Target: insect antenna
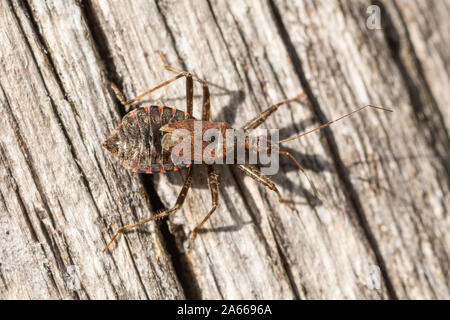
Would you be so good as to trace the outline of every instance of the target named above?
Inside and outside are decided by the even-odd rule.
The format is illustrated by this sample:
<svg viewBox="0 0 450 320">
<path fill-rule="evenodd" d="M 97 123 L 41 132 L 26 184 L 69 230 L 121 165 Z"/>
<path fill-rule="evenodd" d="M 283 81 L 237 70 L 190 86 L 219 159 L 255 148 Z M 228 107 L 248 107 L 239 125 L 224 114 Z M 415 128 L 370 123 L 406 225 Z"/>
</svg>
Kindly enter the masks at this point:
<svg viewBox="0 0 450 320">
<path fill-rule="evenodd" d="M 295 136 L 285 139 L 279 141 L 279 143 L 281 143 L 291 141 L 314 132 L 322 129 L 334 123 L 343 119 L 368 107 L 376 109 L 378 109 L 389 112 L 393 112 L 393 110 L 381 107 L 368 104 L 362 107 L 338 118 L 322 125 L 311 130 Z"/>
<path fill-rule="evenodd" d="M 384 111 L 393 112 L 392 110 L 385 108 L 372 105 L 366 105 L 362 107 L 338 118 L 313 129 L 304 133 L 295 136 L 279 141 L 279 143 L 291 141 L 299 138 L 306 135 L 324 128 L 342 119 L 360 111 L 368 107 L 374 108 L 375 109 L 379 109 Z M 278 154 L 287 156 L 293 161 L 302 172 L 305 176 L 309 182 L 314 192 L 315 197 L 318 195 L 318 191 L 314 184 L 298 161 L 294 158 L 292 154 L 286 151 L 280 151 Z"/>
</svg>

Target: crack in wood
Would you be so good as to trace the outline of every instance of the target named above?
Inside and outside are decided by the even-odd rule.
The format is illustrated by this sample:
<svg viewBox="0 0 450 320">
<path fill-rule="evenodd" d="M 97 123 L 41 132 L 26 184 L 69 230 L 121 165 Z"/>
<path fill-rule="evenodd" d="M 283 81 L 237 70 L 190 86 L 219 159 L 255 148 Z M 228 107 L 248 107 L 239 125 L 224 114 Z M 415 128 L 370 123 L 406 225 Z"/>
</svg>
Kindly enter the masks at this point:
<svg viewBox="0 0 450 320">
<path fill-rule="evenodd" d="M 449 139 L 445 92 L 437 94 L 445 81 L 440 74 L 448 56 L 446 35 L 440 24 L 444 7 L 438 2 L 428 7 L 417 3 L 379 1 L 385 30 L 369 31 L 365 27 L 365 8 L 371 3 L 367 0 L 351 3 L 288 2 L 273 0 L 262 2 L 212 2 L 121 0 L 116 2 L 67 0 L 64 5 L 55 0 L 37 1 L 10 0 L 0 4 L 0 42 L 0 176 L 0 219 L 0 297 L 5 298 L 109 299 L 228 298 L 316 299 L 325 298 L 448 298 L 448 234 Z M 287 147 L 300 161 L 325 193 L 320 202 L 313 202 L 307 186 L 287 161 L 280 161 L 280 173 L 272 179 L 295 206 L 294 214 L 280 207 L 270 192 L 244 180 L 233 168 L 221 168 L 220 206 L 199 237 L 193 251 L 188 253 L 182 248 L 192 226 L 209 206 L 210 194 L 199 171 L 182 212 L 127 235 L 109 254 L 100 252 L 112 230 L 101 230 L 106 224 L 111 229 L 165 209 L 164 203 L 173 203 L 183 174 L 134 177 L 101 152 L 100 140 L 110 132 L 127 110 L 114 100 L 109 87 L 110 79 L 127 92 L 141 90 L 167 74 L 149 52 L 162 49 L 170 62 L 200 73 L 210 83 L 214 119 L 234 123 L 253 116 L 275 99 L 289 96 L 301 87 L 307 92 L 313 107 L 288 105 L 267 121 L 267 128 L 280 127 L 283 136 L 299 132 L 364 99 L 401 110 L 406 116 L 360 115 L 335 130 L 309 136 Z M 362 265 L 381 268 L 380 288 L 372 288 Z M 167 102 L 181 101 L 181 81 L 167 89 Z"/>
<path fill-rule="evenodd" d="M 171 233 L 168 227 L 167 221 L 163 221 L 158 224 L 165 241 L 167 251 L 171 258 L 173 267 L 187 299 L 198 299 L 199 295 L 198 291 L 198 285 L 195 284 L 195 277 L 187 264 L 185 255 L 180 251 L 175 243 L 174 237 Z M 85 16 L 96 46 L 110 78 L 117 83 L 121 83 L 114 63 L 112 59 L 108 41 L 100 25 L 96 16 L 95 11 L 89 1 L 83 1 L 82 5 Z M 145 190 L 149 197 L 152 208 L 154 212 L 166 209 L 161 200 L 154 186 L 152 178 L 142 175 L 141 180 Z M 125 116 L 125 107 L 118 104 L 118 109 L 121 116 Z M 175 49 L 175 42 L 172 34 L 173 45 Z M 159 14 L 164 18 L 162 12 Z M 169 35 L 171 30 L 168 27 Z M 132 251 L 130 247 L 130 254 Z"/>
<path fill-rule="evenodd" d="M 381 0 L 373 2 L 380 7 L 383 18 L 383 24 L 382 29 L 387 43 L 391 51 L 392 58 L 398 68 L 405 86 L 407 88 L 411 104 L 415 115 L 424 136 L 440 161 L 446 173 L 447 182 L 450 187 L 450 137 L 444 122 L 444 117 L 438 108 L 436 100 L 430 88 L 429 82 L 426 78 L 422 63 L 418 57 L 411 40 L 408 29 L 400 9 L 397 4 L 393 2 L 394 7 L 402 25 L 403 31 L 405 35 L 404 40 L 400 40 L 401 38 L 398 30 L 385 6 Z M 405 52 L 412 61 L 417 70 L 417 80 L 420 84 L 416 83 L 415 77 L 409 69 L 402 56 L 402 41 L 406 42 L 403 46 L 406 47 Z"/>
<path fill-rule="evenodd" d="M 374 254 L 381 271 L 390 299 L 398 299 L 395 290 L 388 273 L 385 262 L 376 239 L 371 230 L 367 220 L 358 195 L 350 180 L 348 171 L 339 155 L 338 147 L 334 137 L 330 129 L 325 127 L 322 134 L 325 136 L 330 155 L 333 160 L 346 194 L 356 213 L 359 220 L 360 225 L 364 231 L 366 237 Z M 278 8 L 272 0 L 268 0 L 268 4 L 272 12 L 274 21 L 276 24 L 281 37 L 289 55 L 297 75 L 313 107 L 314 113 L 321 123 L 327 123 L 328 121 L 312 91 L 309 83 L 305 76 L 301 61 L 285 27 Z"/>
</svg>

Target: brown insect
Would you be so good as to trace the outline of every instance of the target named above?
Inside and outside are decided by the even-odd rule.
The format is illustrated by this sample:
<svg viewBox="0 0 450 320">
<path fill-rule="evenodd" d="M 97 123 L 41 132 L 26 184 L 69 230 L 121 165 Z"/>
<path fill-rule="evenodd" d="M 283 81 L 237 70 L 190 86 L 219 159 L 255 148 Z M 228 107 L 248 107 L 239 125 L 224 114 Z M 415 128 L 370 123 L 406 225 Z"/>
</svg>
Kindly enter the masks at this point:
<svg viewBox="0 0 450 320">
<path fill-rule="evenodd" d="M 149 106 L 137 108 L 131 111 L 124 116 L 121 123 L 112 135 L 105 140 L 103 147 L 122 160 L 123 166 L 135 172 L 148 174 L 169 172 L 179 170 L 172 157 L 172 148 L 177 144 L 171 135 L 177 129 L 184 129 L 193 136 L 195 123 L 201 122 L 202 128 L 207 129 L 213 128 L 226 135 L 226 129 L 232 129 L 228 123 L 210 121 L 210 95 L 207 82 L 187 72 L 178 70 L 169 66 L 163 55 L 159 53 L 165 69 L 178 75 L 147 91 L 128 102 L 125 100 L 124 96 L 113 83 L 112 87 L 119 101 L 127 108 L 139 101 L 145 96 L 183 77 L 186 77 L 186 99 L 187 103 L 186 112 L 177 109 L 164 106 Z M 191 156 L 192 162 L 183 164 L 188 168 L 188 173 L 180 193 L 173 207 L 137 223 L 123 227 L 118 230 L 104 249 L 106 251 L 119 235 L 144 224 L 167 216 L 180 208 L 183 204 L 191 184 L 194 166 L 190 165 L 196 160 Z M 216 209 L 218 205 L 218 184 L 213 164 L 207 164 L 208 178 L 212 199 L 212 208 L 205 217 L 193 230 L 189 243 L 191 248 L 200 229 Z M 274 183 L 266 176 L 262 174 L 257 166 L 247 163 L 237 165 L 244 173 L 275 192 L 281 202 L 292 208 L 281 195 Z M 268 108 L 242 127 L 244 132 L 257 128 L 273 113 L 282 105 L 298 100 L 306 98 L 306 94 L 302 93 L 293 98 L 284 100 Z M 199 82 L 203 89 L 203 98 L 202 119 L 198 120 L 193 117 L 193 81 Z M 302 134 L 280 141 L 285 142 L 293 140 L 318 130 L 368 107 L 389 111 L 391 110 L 371 105 L 366 105 L 354 111 Z M 276 149 L 270 143 L 264 151 L 269 153 L 275 151 L 292 159 L 298 167 L 305 175 L 317 196 L 317 189 L 300 164 L 289 152 Z M 263 152 L 259 148 L 258 139 L 254 140 L 245 139 L 243 143 L 247 155 L 251 152 Z M 223 151 L 213 155 L 217 158 L 225 157 L 226 152 L 225 147 Z M 201 144 L 203 150 L 206 144 Z M 234 148 L 240 148 L 235 143 Z"/>
</svg>

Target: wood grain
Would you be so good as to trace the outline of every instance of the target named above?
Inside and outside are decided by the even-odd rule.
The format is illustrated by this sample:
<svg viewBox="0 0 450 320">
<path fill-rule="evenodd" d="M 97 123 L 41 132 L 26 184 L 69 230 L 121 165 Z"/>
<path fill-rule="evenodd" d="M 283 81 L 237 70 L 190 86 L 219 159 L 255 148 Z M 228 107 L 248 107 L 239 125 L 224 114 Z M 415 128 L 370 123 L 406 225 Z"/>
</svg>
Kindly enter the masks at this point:
<svg viewBox="0 0 450 320">
<path fill-rule="evenodd" d="M 397 1 L 376 3 L 381 10 L 382 30 L 371 30 L 366 27 L 368 1 L 337 2 L 325 1 L 156 1 L 128 0 L 56 1 L 22 1 L 0 2 L 0 178 L 0 297 L 6 299 L 189 299 L 449 299 L 449 149 L 449 40 L 445 26 L 450 9 L 446 2 Z M 266 123 L 265 128 L 280 128 L 280 137 L 290 137 L 369 103 L 394 109 L 393 114 L 367 110 L 326 129 L 283 145 L 301 162 L 320 191 L 319 199 L 314 198 L 307 180 L 288 159 L 282 159 L 279 173 L 271 178 L 294 207 L 293 212 L 278 202 L 275 194 L 242 174 L 236 167 L 217 165 L 220 193 L 219 208 L 208 221 L 191 251 L 186 250 L 186 239 L 212 206 L 205 168 L 196 166 L 194 181 L 183 209 L 161 222 L 149 224 L 124 236 L 106 253 L 101 251 L 117 228 L 143 219 L 173 205 L 187 172 L 140 176 L 124 170 L 100 145 L 115 128 L 126 111 L 114 98 L 109 84 L 116 82 L 129 99 L 173 76 L 164 70 L 155 50 L 161 50 L 173 66 L 193 72 L 210 84 L 213 120 L 230 122 L 236 129 L 270 105 L 305 91 L 309 103 L 292 103 L 279 109 Z M 142 104 L 163 104 L 185 110 L 184 81 L 180 80 L 148 97 Z M 200 116 L 201 86 L 195 86 L 194 116 Z"/>
</svg>

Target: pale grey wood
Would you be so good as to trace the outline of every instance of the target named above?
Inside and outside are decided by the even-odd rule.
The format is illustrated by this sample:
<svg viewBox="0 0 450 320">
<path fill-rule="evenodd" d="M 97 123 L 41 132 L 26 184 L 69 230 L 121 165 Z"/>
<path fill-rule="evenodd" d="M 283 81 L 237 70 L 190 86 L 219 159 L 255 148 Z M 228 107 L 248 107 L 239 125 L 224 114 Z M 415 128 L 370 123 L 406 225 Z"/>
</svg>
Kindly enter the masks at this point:
<svg viewBox="0 0 450 320">
<path fill-rule="evenodd" d="M 220 207 L 207 224 L 207 228 L 219 231 L 200 234 L 194 252 L 186 255 L 190 273 L 194 275 L 202 298 L 322 298 L 388 297 L 384 290 L 370 290 L 365 284 L 371 268 L 376 265 L 362 231 L 351 212 L 347 216 L 346 200 L 335 172 L 328 163 L 331 172 L 321 172 L 313 177 L 322 188 L 324 204 L 312 208 L 305 197 L 310 187 L 296 170 L 281 172 L 276 181 L 281 184 L 282 193 L 297 204 L 294 213 L 276 201 L 276 197 L 234 170 L 221 168 L 218 180 L 222 182 Z M 143 1 L 118 2 L 98 1 L 92 7 L 104 32 L 115 69 L 130 98 L 170 76 L 162 67 L 155 50 L 162 50 L 173 64 L 179 54 L 188 69 L 211 83 L 212 93 L 213 119 L 232 121 L 239 126 L 267 106 L 284 98 L 279 86 L 283 87 L 287 96 L 297 95 L 301 89 L 300 84 L 286 74 L 292 74 L 282 42 L 273 26 L 261 31 L 256 26 L 263 20 L 271 20 L 267 6 L 255 2 L 250 12 L 243 6 L 237 6 L 235 15 L 225 2 L 220 2 L 215 10 L 224 14 L 220 19 L 221 25 L 207 3 L 164 2 L 159 5 Z M 177 232 L 178 238 L 184 239 L 208 211 L 210 204 L 208 189 L 193 188 L 190 193 L 183 211 L 174 215 L 171 221 L 175 228 L 185 233 Z M 270 122 L 271 127 L 290 127 L 294 122 L 312 117 L 305 108 L 298 104 L 282 110 Z M 176 174 L 158 177 L 157 188 L 167 207 L 174 203 L 181 181 Z M 298 150 L 312 155 L 313 159 L 323 159 L 327 157 L 316 135 L 307 147 Z M 164 101 L 164 97 L 179 96 L 182 92 L 183 82 L 176 87 L 169 88 L 149 100 Z M 246 97 L 238 105 L 232 95 L 242 89 Z M 195 186 L 206 185 L 204 175 Z M 183 244 L 179 242 L 180 254 L 183 254 Z M 249 21 L 241 25 L 234 20 Z M 181 98 L 176 105 L 185 106 Z M 251 23 L 250 15 L 259 21 Z M 232 91 L 225 95 L 222 88 Z M 289 194 L 289 188 L 297 191 Z M 380 288 L 384 286 L 381 278 Z"/>
<path fill-rule="evenodd" d="M 99 0 L 82 2 L 52 1 L 0 3 L 0 48 L 1 162 L 0 294 L 2 298 L 129 298 L 290 299 L 345 298 L 349 299 L 426 298 L 448 298 L 449 190 L 448 163 L 448 76 L 448 36 L 445 31 L 447 4 L 403 1 L 385 3 L 387 12 L 382 30 L 367 30 L 365 10 L 370 2 L 290 1 L 187 1 Z M 110 82 L 117 81 L 129 99 L 173 75 L 163 69 L 155 50 L 162 50 L 172 65 L 190 70 L 211 84 L 212 117 L 238 127 L 271 104 L 306 90 L 313 106 L 296 103 L 285 106 L 267 121 L 266 128 L 280 128 L 284 138 L 339 116 L 369 102 L 395 109 L 391 115 L 367 110 L 320 133 L 315 133 L 285 145 L 304 165 L 320 191 L 320 201 L 314 201 L 308 182 L 290 161 L 282 160 L 280 172 L 273 178 L 283 195 L 294 203 L 293 211 L 278 203 L 276 196 L 232 167 L 219 166 L 220 205 L 199 236 L 191 253 L 185 250 L 185 240 L 212 206 L 205 171 L 199 167 L 184 207 L 168 219 L 169 232 L 164 223 L 149 224 L 123 238 L 107 253 L 100 252 L 117 227 L 151 216 L 163 204 L 166 208 L 174 204 L 186 171 L 144 178 L 144 183 L 101 149 L 101 141 L 118 125 L 121 108 L 111 96 Z M 163 104 L 185 109 L 183 79 L 147 98 L 144 104 Z M 395 31 L 402 47 L 398 58 L 385 38 Z M 201 88 L 196 87 L 194 115 L 200 116 Z M 413 88 L 420 92 L 421 102 L 415 98 Z"/>
<path fill-rule="evenodd" d="M 354 106 L 368 102 L 393 108 L 394 114 L 361 114 L 363 122 L 349 121 L 347 127 L 337 126 L 332 129 L 334 138 L 338 145 L 340 157 L 348 169 L 348 174 L 365 218 L 386 266 L 386 273 L 398 298 L 448 298 L 449 292 L 449 243 L 448 232 L 449 228 L 448 207 L 450 202 L 448 169 L 450 144 L 446 127 L 439 124 L 440 118 L 447 113 L 445 104 L 435 106 L 425 92 L 427 83 L 421 82 L 417 74 L 420 68 L 408 52 L 408 41 L 394 7 L 388 6 L 389 16 L 382 10 L 383 30 L 368 30 L 365 24 L 365 2 L 342 4 L 338 11 L 332 11 L 328 1 L 299 3 L 276 1 L 283 20 L 289 21 L 288 33 L 291 39 L 304 38 L 306 42 L 293 44 L 303 63 L 303 71 L 321 108 L 329 119 L 351 110 Z M 394 37 L 398 32 L 402 58 L 396 59 L 386 41 L 386 32 L 388 37 Z M 396 8 L 414 8 L 418 3 L 404 1 L 396 4 Z M 428 61 L 433 59 L 437 63 L 443 63 L 431 55 L 422 58 Z M 439 57 L 448 62 L 449 55 Z M 422 95 L 422 100 L 418 101 L 417 93 Z M 423 108 L 423 112 L 418 114 L 419 108 Z M 427 113 L 430 120 L 424 120 Z"/>
<path fill-rule="evenodd" d="M 1 200 L 0 249 L 1 297 L 21 299 L 115 299 L 132 298 L 153 299 L 184 298 L 160 233 L 155 226 L 149 226 L 150 235 L 129 234 L 129 244 L 116 249 L 113 255 L 101 251 L 111 234 L 106 229 L 116 218 L 126 222 L 132 218 L 145 216 L 151 211 L 149 203 L 142 199 L 142 184 L 110 159 L 101 147 L 101 142 L 119 120 L 111 95 L 105 88 L 105 73 L 94 47 L 81 8 L 74 2 L 66 1 L 30 2 L 30 13 L 24 3 L 1 1 L 0 6 L 0 40 L 2 44 L 0 69 L 1 143 L 0 190 Z"/>
</svg>

